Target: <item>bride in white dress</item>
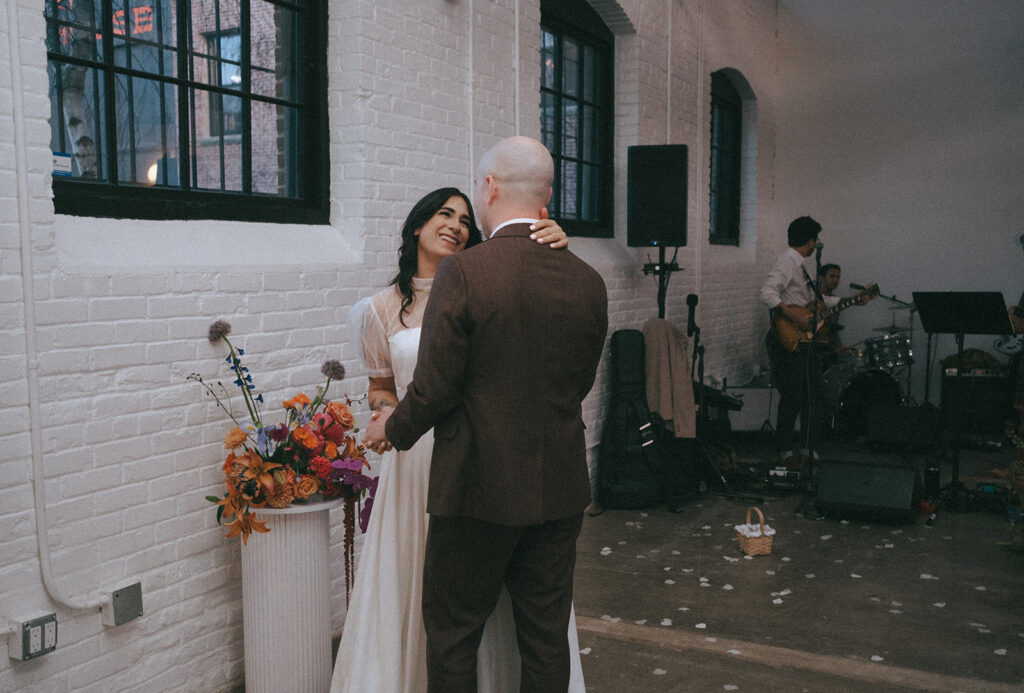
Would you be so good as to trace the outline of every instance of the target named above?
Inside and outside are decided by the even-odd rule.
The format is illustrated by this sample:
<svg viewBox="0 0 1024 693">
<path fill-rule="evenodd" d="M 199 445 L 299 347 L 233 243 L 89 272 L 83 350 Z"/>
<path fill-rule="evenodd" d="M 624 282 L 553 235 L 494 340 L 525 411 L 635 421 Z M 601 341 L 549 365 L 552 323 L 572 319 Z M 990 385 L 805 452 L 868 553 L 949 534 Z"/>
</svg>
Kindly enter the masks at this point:
<svg viewBox="0 0 1024 693">
<path fill-rule="evenodd" d="M 384 454 L 375 499 L 360 558 L 333 675 L 331 693 L 423 693 L 427 690 L 426 639 L 421 613 L 423 562 L 428 523 L 426 505 L 433 436 L 429 431 L 409 451 Z M 443 257 L 481 241 L 468 198 L 455 188 L 443 188 L 428 194 L 413 207 L 403 227 L 398 274 L 387 289 L 355 305 L 349 324 L 362 326 L 362 355 L 370 381 L 369 405 L 375 412 L 398 403 L 413 375 L 423 314 L 434 274 Z M 519 691 L 520 661 L 510 600 L 504 589 L 494 612 L 486 624 L 478 654 L 478 689 L 480 693 L 514 693 Z M 568 632 L 571 667 L 570 693 L 585 693 L 575 620 L 572 612 Z M 568 244 L 563 231 L 552 221 L 543 220 L 537 224 L 537 241 L 550 243 L 554 249 Z"/>
</svg>

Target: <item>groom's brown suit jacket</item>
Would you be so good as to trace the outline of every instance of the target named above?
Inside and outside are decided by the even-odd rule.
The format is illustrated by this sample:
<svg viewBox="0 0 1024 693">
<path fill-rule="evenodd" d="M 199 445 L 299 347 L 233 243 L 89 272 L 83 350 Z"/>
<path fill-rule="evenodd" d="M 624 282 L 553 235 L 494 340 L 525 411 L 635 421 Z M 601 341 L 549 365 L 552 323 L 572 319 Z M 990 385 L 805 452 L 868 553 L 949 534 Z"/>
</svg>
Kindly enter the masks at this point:
<svg viewBox="0 0 1024 693">
<path fill-rule="evenodd" d="M 407 449 L 433 426 L 435 438 L 428 493 L 428 512 L 434 515 L 468 517 L 510 527 L 537 524 L 581 512 L 591 500 L 581 403 L 593 384 L 607 333 L 607 293 L 600 274 L 567 250 L 554 250 L 529 239 L 528 224 L 507 225 L 486 242 L 445 259 L 436 274 L 424 318 L 415 373 L 406 394 L 385 425 L 388 438 L 398 450 Z"/>
</svg>

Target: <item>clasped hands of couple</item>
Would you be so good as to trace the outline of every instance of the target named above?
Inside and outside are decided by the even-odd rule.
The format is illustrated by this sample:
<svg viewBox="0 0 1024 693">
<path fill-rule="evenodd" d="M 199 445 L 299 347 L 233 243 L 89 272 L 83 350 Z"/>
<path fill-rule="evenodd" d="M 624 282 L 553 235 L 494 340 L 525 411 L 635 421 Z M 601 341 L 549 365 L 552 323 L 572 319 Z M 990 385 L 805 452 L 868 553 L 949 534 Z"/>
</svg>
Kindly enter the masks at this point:
<svg viewBox="0 0 1024 693">
<path fill-rule="evenodd" d="M 391 443 L 387 440 L 385 428 L 386 422 L 395 408 L 389 404 L 383 407 L 379 410 L 373 412 L 369 423 L 363 437 L 363 443 L 364 447 L 377 453 L 381 454 L 392 449 Z"/>
</svg>

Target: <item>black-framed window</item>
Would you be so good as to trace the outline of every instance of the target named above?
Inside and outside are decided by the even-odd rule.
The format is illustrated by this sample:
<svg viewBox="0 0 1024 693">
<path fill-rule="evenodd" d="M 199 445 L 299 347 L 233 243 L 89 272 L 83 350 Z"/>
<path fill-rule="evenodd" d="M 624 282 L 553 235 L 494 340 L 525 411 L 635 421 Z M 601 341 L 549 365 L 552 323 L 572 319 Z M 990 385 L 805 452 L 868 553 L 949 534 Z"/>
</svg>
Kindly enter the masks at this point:
<svg viewBox="0 0 1024 693">
<path fill-rule="evenodd" d="M 614 37 L 598 14 L 583 0 L 542 0 L 541 37 L 541 135 L 554 160 L 555 177 L 549 213 L 573 236 L 612 237 L 613 181 L 613 89 Z"/>
<path fill-rule="evenodd" d="M 740 226 L 742 154 L 742 100 L 735 86 L 727 74 L 721 70 L 711 74 L 711 120 L 709 192 L 710 200 L 710 243 L 724 245 L 739 245 Z"/>
<path fill-rule="evenodd" d="M 51 104 L 51 146 L 55 157 L 54 204 L 56 213 L 86 216 L 158 219 L 224 219 L 317 224 L 329 222 L 329 176 L 326 89 L 326 3 L 319 0 L 44 0 Z"/>
</svg>

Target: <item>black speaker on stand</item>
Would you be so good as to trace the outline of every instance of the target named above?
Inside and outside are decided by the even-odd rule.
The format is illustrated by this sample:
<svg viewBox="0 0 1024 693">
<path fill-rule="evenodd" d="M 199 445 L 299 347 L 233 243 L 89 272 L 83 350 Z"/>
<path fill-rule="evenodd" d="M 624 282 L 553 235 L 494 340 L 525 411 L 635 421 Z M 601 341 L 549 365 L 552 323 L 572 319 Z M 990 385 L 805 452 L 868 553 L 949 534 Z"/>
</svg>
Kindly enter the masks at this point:
<svg viewBox="0 0 1024 693">
<path fill-rule="evenodd" d="M 680 269 L 674 258 L 667 262 L 665 256 L 665 247 L 678 247 L 687 245 L 688 151 L 687 145 L 646 145 L 628 147 L 627 242 L 630 247 L 658 247 L 659 262 L 644 264 L 644 274 L 656 274 L 659 283 L 658 298 L 659 318 L 664 318 L 667 286 L 671 273 Z"/>
</svg>

